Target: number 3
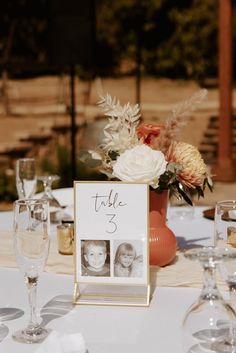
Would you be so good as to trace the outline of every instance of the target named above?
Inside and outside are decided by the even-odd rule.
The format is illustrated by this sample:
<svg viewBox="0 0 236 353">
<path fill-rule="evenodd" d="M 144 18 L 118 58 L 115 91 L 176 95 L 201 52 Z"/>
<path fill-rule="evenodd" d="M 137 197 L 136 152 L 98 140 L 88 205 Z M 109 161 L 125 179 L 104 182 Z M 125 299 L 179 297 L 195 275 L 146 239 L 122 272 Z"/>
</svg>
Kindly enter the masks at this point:
<svg viewBox="0 0 236 353">
<path fill-rule="evenodd" d="M 110 232 L 109 230 L 106 230 L 106 232 L 111 234 L 116 232 L 117 228 L 117 224 L 112 220 L 115 218 L 116 214 L 109 214 L 105 215 L 110 217 L 109 223 L 110 223 L 112 228 L 111 228 Z"/>
</svg>

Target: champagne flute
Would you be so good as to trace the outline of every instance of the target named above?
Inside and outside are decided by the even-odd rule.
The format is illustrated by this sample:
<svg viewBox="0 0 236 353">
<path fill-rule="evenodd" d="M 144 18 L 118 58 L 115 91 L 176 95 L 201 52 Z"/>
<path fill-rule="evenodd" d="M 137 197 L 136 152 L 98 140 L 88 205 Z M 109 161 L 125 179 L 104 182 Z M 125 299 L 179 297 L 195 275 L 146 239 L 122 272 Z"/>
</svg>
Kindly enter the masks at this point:
<svg viewBox="0 0 236 353">
<path fill-rule="evenodd" d="M 48 330 L 39 325 L 36 312 L 36 296 L 38 277 L 43 270 L 47 259 L 49 248 L 49 229 L 50 225 L 49 218 L 49 209 L 47 200 L 32 199 L 16 200 L 14 206 L 14 245 L 16 258 L 20 271 L 23 272 L 24 278 L 27 285 L 30 310 L 30 319 L 27 327 L 18 331 L 13 334 L 13 337 L 16 341 L 24 343 L 37 343 L 42 341 L 48 334 Z"/>
<path fill-rule="evenodd" d="M 16 161 L 16 186 L 19 199 L 25 199 L 30 198 L 35 194 L 37 181 L 36 177 L 35 166 L 35 159 L 33 158 L 21 158 Z"/>
</svg>

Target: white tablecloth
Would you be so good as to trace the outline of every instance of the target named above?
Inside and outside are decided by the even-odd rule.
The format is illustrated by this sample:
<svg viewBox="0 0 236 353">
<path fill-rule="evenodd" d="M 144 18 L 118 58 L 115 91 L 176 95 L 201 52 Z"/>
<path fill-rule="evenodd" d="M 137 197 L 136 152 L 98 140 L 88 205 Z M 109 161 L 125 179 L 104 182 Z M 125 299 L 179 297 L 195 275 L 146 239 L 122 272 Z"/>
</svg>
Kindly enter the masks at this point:
<svg viewBox="0 0 236 353">
<path fill-rule="evenodd" d="M 146 308 L 140 307 L 108 307 L 80 306 L 72 307 L 71 302 L 73 291 L 73 276 L 53 273 L 44 273 L 40 279 L 38 295 L 38 308 L 50 307 L 49 313 L 43 315 L 43 319 L 48 322 L 47 327 L 53 330 L 70 333 L 81 332 L 85 339 L 89 353 L 157 353 L 182 353 L 181 342 L 181 324 L 186 308 L 198 297 L 200 289 L 193 288 L 175 287 L 170 288 L 157 286 L 154 291 L 150 306 Z M 0 268 L 0 280 L 1 286 L 0 307 L 19 308 L 25 310 L 25 315 L 17 319 L 4 322 L 10 328 L 10 333 L 0 344 L 0 353 L 35 353 L 39 344 L 30 345 L 20 344 L 13 341 L 11 335 L 13 331 L 26 325 L 28 318 L 28 306 L 26 289 L 21 273 L 16 269 Z M 204 208 L 196 207 L 194 219 L 181 221 L 168 216 L 168 225 L 175 233 L 180 247 L 188 247 L 195 244 L 204 245 L 211 245 L 213 238 L 213 221 L 202 218 L 202 212 Z M 73 203 L 73 189 L 67 189 L 53 190 L 54 194 L 61 204 L 70 208 Z M 9 232 L 12 227 L 12 212 L 1 212 L 0 217 L 0 230 Z M 163 269 L 163 279 L 165 279 L 171 267 Z M 200 273 L 200 267 L 196 265 L 196 272 Z M 63 310 L 57 310 L 62 305 Z M 180 268 L 179 273 L 184 269 Z M 154 275 L 159 273 L 154 271 Z M 55 236 L 55 227 L 53 231 Z M 176 269 L 178 264 L 177 260 Z"/>
<path fill-rule="evenodd" d="M 179 220 L 171 216 L 176 209 L 176 207 L 170 207 L 168 211 L 168 225 L 174 232 L 177 237 L 178 243 L 181 248 L 185 248 L 195 244 L 200 245 L 204 245 L 208 246 L 213 244 L 213 234 L 214 228 L 213 221 L 203 218 L 202 212 L 209 207 L 195 207 L 193 219 L 187 220 L 189 219 Z M 73 218 L 73 209 L 74 199 L 73 188 L 63 188 L 61 189 L 53 189 L 53 193 L 62 206 L 66 206 L 65 213 L 71 215 Z M 12 212 L 0 212 L 0 230 L 11 230 L 13 221 L 13 217 Z M 55 227 L 56 226 L 52 227 L 53 232 L 55 232 Z"/>
<path fill-rule="evenodd" d="M 47 327 L 62 333 L 70 333 L 81 332 L 85 339 L 89 353 L 158 353 L 182 353 L 181 342 L 181 325 L 184 314 L 187 308 L 199 295 L 199 289 L 187 288 L 156 288 L 154 292 L 150 307 L 108 307 L 80 306 L 72 307 L 70 303 L 73 291 L 73 277 L 68 275 L 43 274 L 39 280 L 38 301 L 38 308 L 44 307 L 43 322 L 48 322 Z M 27 324 L 28 316 L 27 294 L 22 275 L 15 269 L 0 269 L 1 294 L 0 299 L 0 307 L 19 308 L 25 310 L 25 315 L 18 319 L 4 322 L 8 327 L 10 331 L 7 337 L 0 344 L 0 353 L 33 353 L 38 348 L 38 344 L 27 345 L 14 342 L 11 337 L 11 333 Z M 45 310 L 48 306 L 49 310 Z"/>
</svg>

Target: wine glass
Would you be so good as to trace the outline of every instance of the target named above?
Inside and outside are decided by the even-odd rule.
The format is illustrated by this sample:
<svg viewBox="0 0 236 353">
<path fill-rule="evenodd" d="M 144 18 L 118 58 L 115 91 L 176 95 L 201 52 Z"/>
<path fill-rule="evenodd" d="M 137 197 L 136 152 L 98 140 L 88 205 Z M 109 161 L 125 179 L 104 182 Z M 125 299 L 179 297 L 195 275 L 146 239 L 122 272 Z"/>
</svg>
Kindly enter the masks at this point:
<svg viewBox="0 0 236 353">
<path fill-rule="evenodd" d="M 224 300 L 217 287 L 215 279 L 215 269 L 221 262 L 230 260 L 236 258 L 236 251 L 225 248 L 208 247 L 206 248 L 196 248 L 185 252 L 185 257 L 191 260 L 198 260 L 202 266 L 204 282 L 200 295 L 197 301 L 188 309 L 183 321 L 183 339 L 184 353 L 221 352 L 218 348 L 219 344 L 224 341 L 228 333 L 228 328 L 218 326 L 220 322 L 230 322 L 236 319 L 236 315 L 232 307 Z"/>
<path fill-rule="evenodd" d="M 18 331 L 13 334 L 13 337 L 16 341 L 24 343 L 35 343 L 40 342 L 47 336 L 48 332 L 45 328 L 41 327 L 38 321 L 36 313 L 36 295 L 38 279 L 40 274 L 43 270 L 47 259 L 49 248 L 49 209 L 47 200 L 31 199 L 27 199 L 23 200 L 17 200 L 14 204 L 14 247 L 17 261 L 20 271 L 23 272 L 24 278 L 27 285 L 30 310 L 30 319 L 27 327 Z"/>
<path fill-rule="evenodd" d="M 214 228 L 215 244 L 219 246 L 224 246 L 230 248 L 231 246 L 236 247 L 236 200 L 225 200 L 217 202 L 215 209 Z M 233 258 L 232 260 L 225 263 L 220 263 L 219 268 L 222 277 L 228 285 L 229 292 L 230 304 L 236 310 L 236 262 Z M 220 352 L 228 352 L 232 353 L 236 352 L 236 321 L 222 321 L 220 326 L 228 329 L 228 333 L 223 341 L 218 345 Z"/>
<path fill-rule="evenodd" d="M 57 175 L 47 175 L 43 176 L 38 176 L 37 179 L 38 180 L 42 182 L 43 182 L 44 190 L 43 194 L 40 199 L 44 199 L 48 200 L 49 204 L 50 214 L 50 218 L 52 223 L 56 223 L 58 222 L 58 218 L 57 216 L 58 214 L 61 210 L 62 209 L 60 204 L 59 202 L 54 196 L 52 192 L 52 183 L 55 181 L 59 180 L 61 178 Z"/>
<path fill-rule="evenodd" d="M 231 306 L 235 311 L 236 309 L 236 263 L 235 259 L 231 259 L 233 260 L 226 262 L 228 263 L 223 263 L 219 265 L 219 270 L 222 277 L 224 279 L 228 286 L 229 292 L 229 302 Z M 223 341 L 220 343 L 219 348 L 221 353 L 235 353 L 236 351 L 236 321 L 221 321 L 218 326 L 224 328 L 228 329 L 228 332 Z"/>
<path fill-rule="evenodd" d="M 18 159 L 16 162 L 16 186 L 19 199 L 23 199 L 30 198 L 35 194 L 36 188 L 37 178 L 36 180 L 35 163 L 35 159 L 33 158 L 21 158 L 23 159 Z"/>
</svg>

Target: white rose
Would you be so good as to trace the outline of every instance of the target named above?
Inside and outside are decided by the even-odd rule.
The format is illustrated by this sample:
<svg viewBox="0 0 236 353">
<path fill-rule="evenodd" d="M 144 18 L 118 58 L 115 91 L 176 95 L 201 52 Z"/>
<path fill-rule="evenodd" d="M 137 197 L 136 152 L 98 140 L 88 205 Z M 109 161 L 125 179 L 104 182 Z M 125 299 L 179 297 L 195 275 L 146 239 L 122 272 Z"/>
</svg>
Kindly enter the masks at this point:
<svg viewBox="0 0 236 353">
<path fill-rule="evenodd" d="M 127 150 L 119 156 L 113 166 L 113 175 L 122 181 L 135 182 L 146 182 L 154 188 L 157 188 L 159 183 L 159 177 L 165 172 L 167 163 L 165 159 L 164 154 L 160 151 L 154 150 L 148 146 L 143 144 L 144 145 L 138 145 L 131 149 Z"/>
</svg>

